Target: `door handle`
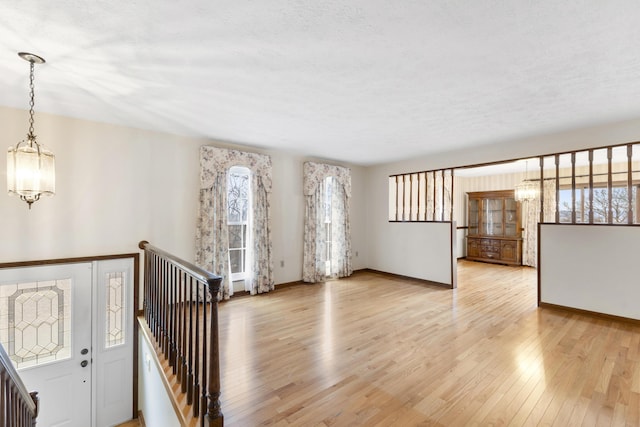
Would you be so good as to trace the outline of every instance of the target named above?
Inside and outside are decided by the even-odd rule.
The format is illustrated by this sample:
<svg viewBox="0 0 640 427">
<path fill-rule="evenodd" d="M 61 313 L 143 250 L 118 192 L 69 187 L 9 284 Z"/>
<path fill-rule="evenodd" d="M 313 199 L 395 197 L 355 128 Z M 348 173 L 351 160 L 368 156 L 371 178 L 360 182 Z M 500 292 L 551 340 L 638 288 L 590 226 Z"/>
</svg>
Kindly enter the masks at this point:
<svg viewBox="0 0 640 427">
<path fill-rule="evenodd" d="M 80 365 L 84 368 L 85 367 L 88 365 L 88 361 L 87 360 L 83 360 Z"/>
</svg>

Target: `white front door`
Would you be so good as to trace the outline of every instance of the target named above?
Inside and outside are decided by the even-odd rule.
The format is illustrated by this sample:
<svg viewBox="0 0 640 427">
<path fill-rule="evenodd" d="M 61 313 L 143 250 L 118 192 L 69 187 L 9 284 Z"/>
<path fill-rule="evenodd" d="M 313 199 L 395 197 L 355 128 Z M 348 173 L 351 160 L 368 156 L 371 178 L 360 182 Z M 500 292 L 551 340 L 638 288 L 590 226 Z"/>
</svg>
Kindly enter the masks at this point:
<svg viewBox="0 0 640 427">
<path fill-rule="evenodd" d="M 92 425 L 92 334 L 91 330 L 92 318 L 92 267 L 90 263 L 21 268 L 0 269 L 0 339 L 17 367 L 27 389 L 39 391 L 40 405 L 38 425 L 45 427 L 86 427 Z"/>
<path fill-rule="evenodd" d="M 133 258 L 114 259 L 72 264 L 57 264 L 46 266 L 0 269 L 0 339 L 29 391 L 36 390 L 40 399 L 40 411 L 37 421 L 40 427 L 109 427 L 131 419 L 133 411 L 133 322 L 134 265 Z"/>
</svg>

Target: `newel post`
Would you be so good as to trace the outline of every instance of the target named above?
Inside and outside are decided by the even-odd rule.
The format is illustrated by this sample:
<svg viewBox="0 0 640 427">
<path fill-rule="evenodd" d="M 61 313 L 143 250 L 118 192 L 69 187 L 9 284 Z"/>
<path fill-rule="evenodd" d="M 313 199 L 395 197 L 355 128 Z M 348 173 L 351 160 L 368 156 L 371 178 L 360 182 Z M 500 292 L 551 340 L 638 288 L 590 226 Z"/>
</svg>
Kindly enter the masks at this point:
<svg viewBox="0 0 640 427">
<path fill-rule="evenodd" d="M 210 360 L 208 386 L 207 394 L 208 402 L 206 414 L 206 424 L 210 427 L 223 427 L 224 422 L 221 410 L 220 398 L 221 392 L 219 359 L 218 326 L 218 305 L 217 296 L 219 291 L 222 278 L 218 277 L 213 279 L 209 279 L 207 282 L 211 298 L 210 299 L 211 310 L 210 323 L 210 338 L 209 342 L 210 346 Z"/>
</svg>

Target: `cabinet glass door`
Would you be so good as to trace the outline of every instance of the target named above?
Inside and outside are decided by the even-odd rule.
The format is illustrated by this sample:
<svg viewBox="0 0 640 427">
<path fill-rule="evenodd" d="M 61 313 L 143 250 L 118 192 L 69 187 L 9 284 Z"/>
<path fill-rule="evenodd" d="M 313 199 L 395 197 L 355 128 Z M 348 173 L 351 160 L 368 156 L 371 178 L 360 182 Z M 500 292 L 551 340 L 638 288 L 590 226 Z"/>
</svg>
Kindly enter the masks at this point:
<svg viewBox="0 0 640 427">
<path fill-rule="evenodd" d="M 483 215 L 481 228 L 482 234 L 490 236 L 499 236 L 503 235 L 503 203 L 502 199 L 483 199 Z"/>
<path fill-rule="evenodd" d="M 511 198 L 506 198 L 505 201 L 505 236 L 514 237 L 518 235 L 517 224 L 517 202 Z"/>
<path fill-rule="evenodd" d="M 478 235 L 478 223 L 479 221 L 478 216 L 479 212 L 478 199 L 469 199 L 469 207 L 468 230 L 468 235 Z"/>
</svg>

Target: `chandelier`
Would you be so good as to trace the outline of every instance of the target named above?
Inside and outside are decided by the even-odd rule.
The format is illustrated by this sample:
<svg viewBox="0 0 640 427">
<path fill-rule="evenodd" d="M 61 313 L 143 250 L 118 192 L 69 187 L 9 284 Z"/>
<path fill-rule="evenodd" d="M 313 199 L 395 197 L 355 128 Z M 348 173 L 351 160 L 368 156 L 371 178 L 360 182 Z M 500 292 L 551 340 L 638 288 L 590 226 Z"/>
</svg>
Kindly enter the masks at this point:
<svg viewBox="0 0 640 427">
<path fill-rule="evenodd" d="M 528 161 L 525 165 L 525 179 L 517 185 L 515 187 L 514 193 L 514 197 L 516 201 L 529 201 L 534 200 L 538 198 L 539 188 L 535 181 L 527 179 L 528 173 Z"/>
<path fill-rule="evenodd" d="M 7 158 L 7 187 L 9 195 L 17 195 L 28 204 L 30 210 L 32 204 L 40 199 L 41 195 L 51 196 L 55 194 L 55 155 L 42 145 L 37 142 L 34 132 L 34 65 L 45 63 L 43 58 L 35 54 L 20 52 L 19 56 L 30 63 L 30 96 L 29 127 L 26 140 L 20 141 L 17 145 L 9 147 Z"/>
</svg>

